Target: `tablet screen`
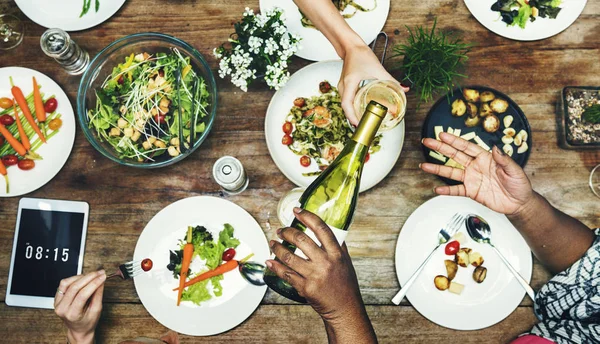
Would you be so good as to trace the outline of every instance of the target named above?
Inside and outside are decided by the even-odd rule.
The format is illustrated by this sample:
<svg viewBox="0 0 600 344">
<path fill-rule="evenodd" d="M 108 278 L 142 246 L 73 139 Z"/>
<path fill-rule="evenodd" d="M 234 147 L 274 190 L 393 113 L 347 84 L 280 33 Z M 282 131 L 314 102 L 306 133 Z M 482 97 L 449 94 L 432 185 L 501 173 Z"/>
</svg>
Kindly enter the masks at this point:
<svg viewBox="0 0 600 344">
<path fill-rule="evenodd" d="M 46 297 L 54 297 L 61 279 L 78 274 L 78 265 L 81 249 L 85 213 L 28 209 L 22 208 L 15 254 L 11 290 L 11 294 L 20 295 Z"/>
</svg>

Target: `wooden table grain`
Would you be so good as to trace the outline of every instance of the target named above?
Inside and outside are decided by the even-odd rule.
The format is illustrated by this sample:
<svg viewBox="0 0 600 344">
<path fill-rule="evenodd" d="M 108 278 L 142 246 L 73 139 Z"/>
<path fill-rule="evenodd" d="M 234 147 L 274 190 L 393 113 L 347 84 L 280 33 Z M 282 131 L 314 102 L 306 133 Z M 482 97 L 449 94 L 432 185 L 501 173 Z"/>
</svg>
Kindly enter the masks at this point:
<svg viewBox="0 0 600 344">
<path fill-rule="evenodd" d="M 246 94 L 227 81 L 217 78 L 219 93 L 218 116 L 207 141 L 191 156 L 176 165 L 157 170 L 139 170 L 120 166 L 101 156 L 87 141 L 79 128 L 71 156 L 61 172 L 48 184 L 27 196 L 88 201 L 91 210 L 83 271 L 114 267 L 132 257 L 137 238 L 150 219 L 162 208 L 175 201 L 189 196 L 208 195 L 227 198 L 243 207 L 260 223 L 268 238 L 274 238 L 277 226 L 276 207 L 279 198 L 294 186 L 277 168 L 269 154 L 264 137 L 264 116 L 273 92 L 263 85 L 252 86 Z M 460 32 L 465 40 L 474 42 L 467 67 L 468 83 L 491 86 L 507 94 L 521 106 L 532 127 L 533 145 L 530 159 L 525 169 L 535 189 L 560 209 L 592 227 L 600 226 L 599 201 L 590 191 L 586 181 L 591 168 L 600 161 L 600 151 L 567 151 L 559 148 L 557 126 L 560 89 L 567 85 L 600 85 L 600 1 L 589 1 L 579 19 L 567 30 L 551 38 L 535 42 L 516 42 L 495 35 L 479 24 L 460 0 L 392 0 L 390 14 L 384 28 L 394 43 L 403 42 L 407 35 L 406 25 L 431 25 L 436 16 L 439 28 Z M 405 143 L 400 159 L 391 172 L 379 185 L 361 195 L 353 227 L 346 241 L 356 268 L 363 297 L 381 343 L 419 343 L 443 341 L 449 343 L 506 343 L 535 324 L 531 300 L 525 297 L 518 308 L 504 321 L 480 331 L 463 332 L 446 329 L 430 322 L 419 314 L 406 300 L 398 307 L 389 302 L 399 286 L 395 276 L 394 250 L 399 231 L 407 217 L 422 203 L 433 197 L 432 188 L 440 184 L 439 180 L 418 170 L 418 165 L 423 159 L 420 142 L 420 131 L 429 104 L 423 104 L 417 111 L 414 94 L 408 94 Z M 218 67 L 211 50 L 226 40 L 246 6 L 258 10 L 258 1 L 224 0 L 129 0 L 112 18 L 95 28 L 71 34 L 72 38 L 93 55 L 114 40 L 129 34 L 151 31 L 174 35 L 196 47 L 207 59 L 214 72 Z M 203 342 L 287 342 L 310 343 L 326 342 L 326 335 L 319 317 L 307 305 L 297 305 L 269 291 L 257 311 L 240 326 L 224 334 L 208 338 L 180 336 L 182 343 Z M 148 314 L 140 302 L 132 283 L 110 280 L 105 291 L 104 308 L 98 329 L 98 343 L 114 343 L 139 336 L 157 337 L 167 330 Z M 0 13 L 13 13 L 23 19 L 27 31 L 23 43 L 14 50 L 0 52 L 0 66 L 21 66 L 35 69 L 53 78 L 66 92 L 74 105 L 80 78 L 68 75 L 40 51 L 39 38 L 45 29 L 25 18 L 12 0 L 0 0 Z M 9 307 L 2 302 L 0 306 L 0 336 L 5 343 L 65 343 L 65 328 L 52 311 Z M 223 196 L 211 178 L 211 166 L 222 155 L 234 155 L 243 163 L 250 177 L 249 190 L 235 197 Z M 0 299 L 4 301 L 19 197 L 0 199 Z M 549 273 L 535 260 L 532 281 L 533 289 L 539 289 L 550 277 Z M 294 58 L 291 64 L 292 73 L 308 64 L 305 60 Z M 399 61 L 391 59 L 389 66 Z"/>
</svg>

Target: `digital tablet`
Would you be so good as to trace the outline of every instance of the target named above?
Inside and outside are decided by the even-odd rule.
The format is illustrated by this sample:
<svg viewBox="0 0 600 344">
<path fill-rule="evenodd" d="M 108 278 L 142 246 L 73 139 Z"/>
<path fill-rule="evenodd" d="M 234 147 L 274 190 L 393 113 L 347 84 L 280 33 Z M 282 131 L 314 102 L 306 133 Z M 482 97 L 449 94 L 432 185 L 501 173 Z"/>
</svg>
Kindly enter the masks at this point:
<svg viewBox="0 0 600 344">
<path fill-rule="evenodd" d="M 89 210 L 89 205 L 84 202 L 65 201 L 44 199 L 22 198 L 19 203 L 5 302 L 10 306 L 54 309 L 54 298 L 59 284 L 62 279 L 82 273 L 83 258 Z"/>
</svg>

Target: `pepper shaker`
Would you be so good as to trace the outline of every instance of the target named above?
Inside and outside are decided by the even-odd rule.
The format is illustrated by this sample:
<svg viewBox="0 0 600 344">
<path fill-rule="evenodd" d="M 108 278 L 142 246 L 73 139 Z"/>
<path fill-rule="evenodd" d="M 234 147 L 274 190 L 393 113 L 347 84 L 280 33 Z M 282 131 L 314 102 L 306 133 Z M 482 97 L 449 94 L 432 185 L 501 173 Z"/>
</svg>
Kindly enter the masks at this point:
<svg viewBox="0 0 600 344">
<path fill-rule="evenodd" d="M 45 54 L 53 58 L 71 75 L 78 75 L 84 72 L 89 64 L 89 54 L 70 38 L 69 33 L 57 28 L 53 28 L 45 31 L 41 37 L 40 42 L 41 47 Z"/>
</svg>

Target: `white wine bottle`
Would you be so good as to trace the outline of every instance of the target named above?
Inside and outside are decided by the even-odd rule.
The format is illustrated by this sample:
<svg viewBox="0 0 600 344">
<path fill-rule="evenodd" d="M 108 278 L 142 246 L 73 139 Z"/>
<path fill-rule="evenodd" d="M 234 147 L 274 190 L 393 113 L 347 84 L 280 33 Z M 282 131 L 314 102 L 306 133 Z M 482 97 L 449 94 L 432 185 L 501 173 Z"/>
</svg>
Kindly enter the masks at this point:
<svg viewBox="0 0 600 344">
<path fill-rule="evenodd" d="M 315 181 L 309 185 L 300 198 L 299 203 L 300 207 L 317 215 L 331 228 L 338 242 L 343 243 L 352 221 L 358 197 L 363 166 L 370 146 L 382 122 L 388 111 L 386 107 L 372 100 L 367 106 L 357 128 L 352 136 L 338 156 L 327 169 L 323 171 Z M 264 280 L 271 289 L 288 298 L 298 302 L 306 303 L 305 299 L 299 295 L 295 289 L 285 281 L 281 279 L 271 270 L 267 269 L 264 276 Z M 320 243 L 312 231 L 295 218 L 290 226 L 303 231 L 319 245 Z M 307 258 L 301 251 L 291 244 L 284 241 L 282 244 L 301 257 Z"/>
</svg>

